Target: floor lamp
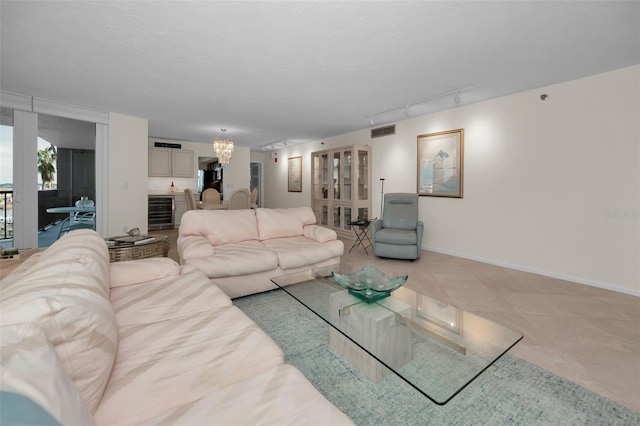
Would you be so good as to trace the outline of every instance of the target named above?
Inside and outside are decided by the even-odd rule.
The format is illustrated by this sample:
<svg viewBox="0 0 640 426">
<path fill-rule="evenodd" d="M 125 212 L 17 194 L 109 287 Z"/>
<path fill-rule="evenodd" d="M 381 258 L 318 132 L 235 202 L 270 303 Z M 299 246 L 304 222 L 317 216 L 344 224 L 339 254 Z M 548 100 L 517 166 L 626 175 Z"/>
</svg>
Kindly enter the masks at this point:
<svg viewBox="0 0 640 426">
<path fill-rule="evenodd" d="M 384 184 L 385 178 L 380 178 L 381 184 L 381 205 L 380 214 L 380 218 L 382 218 L 383 214 L 383 204 L 384 188 Z"/>
</svg>

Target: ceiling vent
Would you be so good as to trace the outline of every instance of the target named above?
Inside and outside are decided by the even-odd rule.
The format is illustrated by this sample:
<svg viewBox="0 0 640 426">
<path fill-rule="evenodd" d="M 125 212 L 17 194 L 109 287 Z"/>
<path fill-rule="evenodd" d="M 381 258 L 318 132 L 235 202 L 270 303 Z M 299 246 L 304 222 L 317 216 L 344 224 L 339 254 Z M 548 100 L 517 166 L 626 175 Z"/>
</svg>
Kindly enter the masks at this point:
<svg viewBox="0 0 640 426">
<path fill-rule="evenodd" d="M 371 139 L 375 138 L 380 137 L 391 135 L 395 135 L 395 124 L 387 126 L 381 127 L 375 129 L 371 129 Z"/>
<path fill-rule="evenodd" d="M 181 144 L 172 143 L 162 142 L 154 142 L 154 146 L 157 147 L 164 148 L 181 149 Z"/>
</svg>

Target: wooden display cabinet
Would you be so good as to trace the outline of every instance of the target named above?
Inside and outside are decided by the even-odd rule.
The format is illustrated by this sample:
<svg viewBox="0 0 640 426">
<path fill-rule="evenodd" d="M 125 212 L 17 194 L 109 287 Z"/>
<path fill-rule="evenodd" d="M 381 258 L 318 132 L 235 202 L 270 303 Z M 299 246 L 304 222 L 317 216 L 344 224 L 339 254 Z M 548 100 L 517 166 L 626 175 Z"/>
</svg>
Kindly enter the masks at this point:
<svg viewBox="0 0 640 426">
<path fill-rule="evenodd" d="M 314 152 L 311 155 L 312 185 L 312 207 L 316 216 L 318 224 L 334 229 L 341 237 L 353 239 L 354 234 L 349 223 L 357 218 L 368 219 L 371 211 L 371 147 L 366 145 L 354 145 L 345 147 Z"/>
</svg>

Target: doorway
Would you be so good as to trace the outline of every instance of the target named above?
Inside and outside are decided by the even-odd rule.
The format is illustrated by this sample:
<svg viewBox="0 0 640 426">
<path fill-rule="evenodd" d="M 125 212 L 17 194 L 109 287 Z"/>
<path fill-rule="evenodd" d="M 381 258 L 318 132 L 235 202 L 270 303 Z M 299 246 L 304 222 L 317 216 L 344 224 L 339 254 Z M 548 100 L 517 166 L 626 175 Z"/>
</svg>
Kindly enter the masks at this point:
<svg viewBox="0 0 640 426">
<path fill-rule="evenodd" d="M 202 192 L 209 188 L 215 188 L 220 194 L 222 200 L 223 198 L 223 182 L 224 178 L 223 171 L 223 167 L 218 162 L 216 157 L 204 157 L 198 156 L 198 187 L 197 189 L 200 195 L 200 201 L 202 201 Z"/>
<path fill-rule="evenodd" d="M 262 163 L 254 162 L 250 162 L 250 186 L 249 190 L 251 191 L 255 188 L 259 189 L 258 190 L 258 196 L 256 201 L 257 207 L 263 207 L 263 203 L 262 201 L 263 197 L 262 176 Z"/>
</svg>

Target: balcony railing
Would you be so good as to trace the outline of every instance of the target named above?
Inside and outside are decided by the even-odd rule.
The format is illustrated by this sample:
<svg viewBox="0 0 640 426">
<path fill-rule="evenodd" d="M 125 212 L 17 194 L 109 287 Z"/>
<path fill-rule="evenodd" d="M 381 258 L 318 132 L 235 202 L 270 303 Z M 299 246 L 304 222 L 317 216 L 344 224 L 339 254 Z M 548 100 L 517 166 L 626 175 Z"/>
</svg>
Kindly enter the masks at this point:
<svg viewBox="0 0 640 426">
<path fill-rule="evenodd" d="M 13 190 L 0 189 L 0 239 L 13 239 Z"/>
</svg>

